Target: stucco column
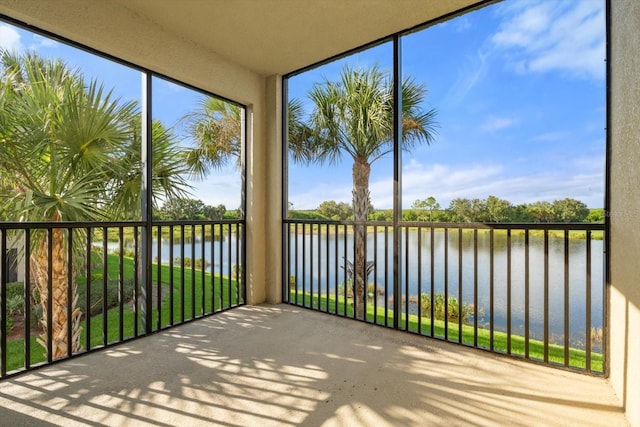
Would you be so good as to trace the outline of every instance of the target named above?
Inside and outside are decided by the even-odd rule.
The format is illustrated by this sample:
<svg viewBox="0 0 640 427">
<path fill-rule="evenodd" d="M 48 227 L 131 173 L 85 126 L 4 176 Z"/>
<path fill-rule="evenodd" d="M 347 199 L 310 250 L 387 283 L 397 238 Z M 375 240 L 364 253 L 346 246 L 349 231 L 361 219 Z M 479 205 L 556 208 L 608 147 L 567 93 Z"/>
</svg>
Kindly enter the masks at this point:
<svg viewBox="0 0 640 427">
<path fill-rule="evenodd" d="M 640 60 L 640 3 L 636 0 L 613 0 L 609 3 L 611 8 L 610 45 L 610 145 L 611 149 L 610 164 L 610 279 L 608 316 L 609 322 L 609 346 L 610 380 L 626 411 L 627 416 L 632 426 L 640 427 L 640 279 L 640 264 L 638 258 L 640 251 Z"/>
<path fill-rule="evenodd" d="M 281 281 L 282 283 L 282 179 L 283 175 L 282 150 L 282 77 L 278 75 L 267 77 L 265 87 L 265 127 L 266 133 L 265 142 L 266 154 L 265 158 L 266 166 L 266 190 L 265 213 L 266 222 L 265 239 L 265 246 L 266 301 L 270 303 L 282 302 Z"/>
<path fill-rule="evenodd" d="M 282 125 L 281 86 L 282 78 L 278 76 L 271 76 L 264 79 L 264 90 L 261 104 L 247 109 L 247 211 L 246 215 L 247 225 L 246 259 L 247 287 L 247 303 L 253 305 L 265 302 L 276 303 L 281 301 L 282 241 L 281 233 L 282 227 Z"/>
</svg>

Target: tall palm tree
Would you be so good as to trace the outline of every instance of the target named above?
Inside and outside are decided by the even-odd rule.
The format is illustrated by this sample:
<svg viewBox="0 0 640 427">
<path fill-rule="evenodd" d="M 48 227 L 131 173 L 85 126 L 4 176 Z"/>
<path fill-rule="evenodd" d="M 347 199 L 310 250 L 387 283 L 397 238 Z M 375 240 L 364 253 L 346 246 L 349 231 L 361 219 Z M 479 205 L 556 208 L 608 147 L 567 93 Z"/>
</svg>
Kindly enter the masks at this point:
<svg viewBox="0 0 640 427">
<path fill-rule="evenodd" d="M 0 51 L 0 175 L 2 179 L 0 190 L 8 190 L 2 196 L 4 207 L 3 217 L 11 220 L 47 222 L 131 219 L 129 212 L 140 212 L 140 126 L 139 109 L 136 102 L 121 102 L 94 80 L 86 81 L 79 70 L 72 70 L 60 60 L 41 58 L 34 54 L 19 55 Z M 80 319 L 82 314 L 77 306 L 75 277 L 68 277 L 69 265 L 73 260 L 68 258 L 69 235 L 62 229 L 54 229 L 51 234 L 36 231 L 32 235 L 32 253 L 24 255 L 30 257 L 34 281 L 43 309 L 41 344 L 47 349 L 47 332 L 51 335 L 52 359 L 67 355 L 67 344 L 71 341 L 72 353 L 80 349 Z M 183 188 L 184 180 L 178 174 L 157 179 L 166 188 Z M 172 147 L 165 129 L 154 123 L 154 135 L 164 135 L 160 147 Z M 70 305 L 72 331 L 67 330 L 68 310 Z M 50 326 L 46 320 L 49 303 L 52 309 Z M 174 166 L 170 170 L 175 174 L 187 171 Z M 170 164 L 174 161 L 170 157 L 163 162 Z M 52 295 L 48 289 L 49 281 L 52 285 Z M 72 285 L 69 299 L 68 284 Z"/>
<path fill-rule="evenodd" d="M 394 113 L 392 78 L 376 66 L 363 70 L 347 67 L 342 70 L 339 81 L 326 81 L 314 85 L 309 94 L 314 106 L 310 119 L 310 128 L 313 132 L 299 140 L 290 141 L 299 155 L 293 154 L 294 161 L 322 164 L 326 162 L 336 164 L 345 154 L 353 160 L 352 173 L 353 188 L 352 195 L 356 242 L 353 281 L 355 285 L 356 305 L 356 317 L 364 318 L 364 295 L 366 287 L 366 221 L 370 204 L 369 180 L 372 163 L 393 151 L 393 121 Z M 402 83 L 402 150 L 409 151 L 421 143 L 432 144 L 436 132 L 435 109 L 424 110 L 422 104 L 427 92 L 423 85 L 416 83 L 413 78 L 406 78 Z"/>
</svg>

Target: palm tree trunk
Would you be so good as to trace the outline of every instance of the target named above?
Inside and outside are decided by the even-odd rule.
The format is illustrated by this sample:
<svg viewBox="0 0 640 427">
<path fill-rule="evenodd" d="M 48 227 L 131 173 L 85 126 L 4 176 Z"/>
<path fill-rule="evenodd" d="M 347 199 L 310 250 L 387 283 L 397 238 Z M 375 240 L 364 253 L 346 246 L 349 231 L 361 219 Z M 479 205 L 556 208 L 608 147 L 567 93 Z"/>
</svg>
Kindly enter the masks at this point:
<svg viewBox="0 0 640 427">
<path fill-rule="evenodd" d="M 80 335 L 81 329 L 80 324 L 81 312 L 77 305 L 76 284 L 72 286 L 71 301 L 68 301 L 68 294 L 67 290 L 68 284 L 67 269 L 68 263 L 64 233 L 62 229 L 54 229 L 52 233 L 51 277 L 52 289 L 51 301 L 52 309 L 52 319 L 50 332 L 47 319 L 49 295 L 48 289 L 49 269 L 49 260 L 47 240 L 43 238 L 41 242 L 35 247 L 31 259 L 35 285 L 39 293 L 42 310 L 41 324 L 43 332 L 37 341 L 47 350 L 48 331 L 52 341 L 52 358 L 56 359 L 65 356 L 71 356 L 67 352 L 67 345 L 69 334 L 67 323 L 68 316 L 67 306 L 71 302 L 71 349 L 73 354 L 80 349 Z"/>
<path fill-rule="evenodd" d="M 356 318 L 361 319 L 365 318 L 364 304 L 367 285 L 366 260 L 366 227 L 363 223 L 355 225 L 355 260 L 353 270 L 353 278 L 356 312 Z M 370 203 L 369 181 L 370 171 L 370 165 L 366 159 L 355 158 L 352 170 L 353 178 L 353 205 L 354 219 L 356 223 L 366 221 Z"/>
</svg>

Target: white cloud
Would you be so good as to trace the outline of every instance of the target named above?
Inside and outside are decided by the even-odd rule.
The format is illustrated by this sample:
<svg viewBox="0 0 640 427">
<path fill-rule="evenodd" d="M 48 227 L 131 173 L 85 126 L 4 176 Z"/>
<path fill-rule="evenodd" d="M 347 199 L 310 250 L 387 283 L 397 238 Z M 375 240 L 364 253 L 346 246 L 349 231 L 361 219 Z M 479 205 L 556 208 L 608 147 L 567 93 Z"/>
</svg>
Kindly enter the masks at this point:
<svg viewBox="0 0 640 427">
<path fill-rule="evenodd" d="M 19 33 L 13 28 L 9 26 L 0 24 L 0 49 L 17 52 L 23 50 L 24 48 L 21 41 L 21 37 Z"/>
<path fill-rule="evenodd" d="M 596 156 L 584 156 L 576 159 L 564 169 L 524 174 L 517 176 L 511 176 L 506 168 L 498 164 L 478 165 L 460 165 L 454 166 L 439 164 L 424 166 L 413 160 L 403 171 L 403 204 L 406 209 L 413 201 L 434 195 L 442 207 L 447 207 L 453 198 L 485 198 L 491 195 L 506 199 L 515 204 L 528 203 L 543 200 L 551 201 L 568 197 L 579 199 L 591 207 L 601 207 L 603 203 L 604 185 L 603 158 L 600 154 Z M 392 195 L 372 200 L 374 207 L 392 207 Z M 371 183 L 372 196 L 375 188 L 388 188 L 391 183 L 386 180 Z"/>
<path fill-rule="evenodd" d="M 559 142 L 570 137 L 572 133 L 565 131 L 548 131 L 550 132 L 545 132 L 536 136 L 532 138 L 532 141 L 549 142 Z"/>
<path fill-rule="evenodd" d="M 488 58 L 490 54 L 479 49 L 474 56 L 470 56 L 465 59 L 465 63 L 459 71 L 457 80 L 451 88 L 445 98 L 447 103 L 455 106 L 460 103 L 469 92 L 486 76 L 488 69 Z"/>
<path fill-rule="evenodd" d="M 514 204 L 530 203 L 543 200 L 550 201 L 571 197 L 582 201 L 590 207 L 602 207 L 604 190 L 603 155 L 588 156 L 584 155 L 568 162 L 565 168 L 547 171 L 524 173 L 514 176 L 508 168 L 498 164 L 471 164 L 449 165 L 442 164 L 424 165 L 414 158 L 403 166 L 402 187 L 403 206 L 407 208 L 417 199 L 434 196 L 443 208 L 447 207 L 453 198 L 486 198 L 491 195 L 505 199 Z M 312 186 L 306 186 L 303 192 L 291 187 L 290 201 L 294 203 L 294 209 L 313 209 L 326 200 L 333 200 L 351 203 L 351 182 L 347 180 L 339 183 L 319 182 Z M 373 207 L 380 209 L 390 209 L 393 205 L 393 179 L 389 178 L 374 180 L 369 184 Z"/>
<path fill-rule="evenodd" d="M 305 179 L 303 183 L 290 182 L 289 187 L 289 202 L 293 202 L 293 209 L 299 209 L 303 210 L 310 209 L 315 209 L 322 201 L 333 200 L 339 202 L 351 203 L 352 197 L 352 185 L 350 180 L 346 180 L 338 183 L 325 180 L 309 180 Z"/>
<path fill-rule="evenodd" d="M 485 122 L 481 127 L 481 130 L 488 132 L 496 131 L 499 130 L 504 129 L 511 126 L 516 123 L 514 119 L 502 117 L 492 117 Z"/>
<path fill-rule="evenodd" d="M 30 50 L 37 50 L 40 48 L 56 48 L 59 46 L 59 42 L 49 38 L 41 36 L 37 34 L 34 34 L 33 42 L 30 46 Z"/>
<path fill-rule="evenodd" d="M 470 19 L 466 16 L 461 16 L 463 17 L 458 17 L 458 18 L 451 21 L 453 24 L 454 31 L 458 32 L 459 33 L 465 32 L 470 29 L 471 29 L 471 23 Z"/>
<path fill-rule="evenodd" d="M 194 188 L 190 191 L 191 195 L 188 197 L 199 199 L 208 205 L 215 205 L 224 204 L 228 210 L 237 209 L 241 202 L 241 177 L 239 171 L 229 168 L 229 170 L 218 171 L 215 175 L 210 176 L 203 181 L 188 181 Z"/>
<path fill-rule="evenodd" d="M 561 71 L 572 77 L 603 79 L 605 71 L 605 20 L 602 0 L 582 0 L 578 2 L 538 0 L 522 0 L 510 4 L 500 9 L 500 15 L 505 17 L 498 30 L 491 40 L 495 48 L 504 52 L 508 64 L 519 72 L 526 73 L 530 72 L 537 73 L 552 71 Z"/>
</svg>

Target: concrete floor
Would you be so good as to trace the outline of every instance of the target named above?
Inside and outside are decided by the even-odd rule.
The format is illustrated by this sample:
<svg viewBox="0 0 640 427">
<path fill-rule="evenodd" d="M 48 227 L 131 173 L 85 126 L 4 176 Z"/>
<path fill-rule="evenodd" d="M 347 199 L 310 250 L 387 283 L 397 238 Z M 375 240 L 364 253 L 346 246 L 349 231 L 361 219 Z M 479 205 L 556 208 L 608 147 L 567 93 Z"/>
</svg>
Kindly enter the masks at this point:
<svg viewBox="0 0 640 427">
<path fill-rule="evenodd" d="M 628 426 L 614 393 L 606 380 L 544 367 L 458 346 L 284 305 L 263 305 L 236 309 L 145 338 L 9 379 L 0 383 L 0 426 L 126 426 L 141 425 L 172 426 L 284 426 L 288 425 L 403 426 Z"/>
</svg>

